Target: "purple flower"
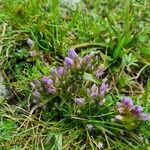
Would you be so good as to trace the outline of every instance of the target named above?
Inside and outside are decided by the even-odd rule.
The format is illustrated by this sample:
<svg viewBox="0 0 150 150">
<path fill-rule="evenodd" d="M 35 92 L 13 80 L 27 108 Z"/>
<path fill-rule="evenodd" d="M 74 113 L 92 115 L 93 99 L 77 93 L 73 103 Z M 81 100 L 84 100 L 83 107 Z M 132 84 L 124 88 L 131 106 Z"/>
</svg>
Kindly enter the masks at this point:
<svg viewBox="0 0 150 150">
<path fill-rule="evenodd" d="M 50 94 L 54 94 L 56 91 L 54 88 L 50 87 L 48 87 L 47 90 Z"/>
<path fill-rule="evenodd" d="M 37 99 L 41 98 L 40 97 L 40 93 L 37 91 L 35 91 L 32 93 L 34 98 Z"/>
<path fill-rule="evenodd" d="M 66 56 L 65 60 L 67 67 L 69 67 L 73 66 L 74 62 L 71 58 L 67 57 Z"/>
<path fill-rule="evenodd" d="M 87 123 L 86 128 L 90 131 L 94 129 L 93 125 L 89 124 L 88 125 Z"/>
<path fill-rule="evenodd" d="M 96 99 L 98 95 L 98 93 L 94 92 L 93 92 L 89 95 L 94 99 Z"/>
<path fill-rule="evenodd" d="M 84 98 L 75 98 L 74 102 L 78 105 L 83 105 L 84 103 Z"/>
<path fill-rule="evenodd" d="M 89 63 L 90 61 L 90 57 L 91 56 L 87 55 L 83 57 L 82 62 L 83 63 Z"/>
<path fill-rule="evenodd" d="M 93 84 L 90 91 L 90 96 L 94 99 L 96 99 L 98 95 L 98 86 L 97 88 L 96 84 Z"/>
<path fill-rule="evenodd" d="M 34 42 L 32 42 L 34 41 L 29 38 L 27 40 L 28 47 L 29 45 L 30 49 L 32 47 Z"/>
<path fill-rule="evenodd" d="M 48 86 L 51 86 L 53 83 L 53 81 L 47 77 L 45 75 L 42 79 L 44 83 Z"/>
<path fill-rule="evenodd" d="M 102 67 L 101 65 L 95 73 L 97 79 L 99 79 L 104 73 L 104 69 Z"/>
<path fill-rule="evenodd" d="M 124 96 L 122 100 L 122 104 L 127 107 L 130 108 L 132 108 L 134 105 L 132 100 L 130 100 L 132 99 L 126 96 Z"/>
<path fill-rule="evenodd" d="M 108 89 L 108 85 L 104 82 L 103 81 L 100 87 L 100 95 L 102 96 L 106 95 L 105 94 Z"/>
<path fill-rule="evenodd" d="M 55 76 L 57 73 L 56 69 L 52 68 L 50 71 L 50 74 L 53 76 Z"/>
<path fill-rule="evenodd" d="M 78 56 L 74 49 L 70 49 L 68 53 L 68 57 L 74 60 L 74 59 L 78 57 Z"/>
<path fill-rule="evenodd" d="M 141 106 L 134 106 L 133 111 L 132 109 L 133 113 L 133 114 L 137 115 L 141 114 L 143 110 Z"/>
<path fill-rule="evenodd" d="M 143 121 L 150 120 L 150 115 L 149 115 L 145 113 L 142 113 L 138 115 L 138 119 Z"/>
<path fill-rule="evenodd" d="M 63 76 L 65 72 L 64 67 L 60 66 L 57 71 L 57 72 L 59 76 Z"/>
</svg>

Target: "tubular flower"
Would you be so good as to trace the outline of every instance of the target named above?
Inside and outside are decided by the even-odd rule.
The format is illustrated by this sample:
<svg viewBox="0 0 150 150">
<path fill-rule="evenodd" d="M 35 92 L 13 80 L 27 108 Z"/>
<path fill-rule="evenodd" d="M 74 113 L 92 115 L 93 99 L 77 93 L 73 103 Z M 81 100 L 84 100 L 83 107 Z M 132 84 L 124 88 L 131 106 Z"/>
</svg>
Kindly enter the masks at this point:
<svg viewBox="0 0 150 150">
<path fill-rule="evenodd" d="M 56 92 L 55 88 L 51 87 L 48 87 L 47 89 L 48 93 L 53 94 Z"/>
<path fill-rule="evenodd" d="M 93 84 L 90 90 L 90 94 L 91 98 L 96 99 L 98 95 L 98 86 L 97 88 L 96 84 Z"/>
<path fill-rule="evenodd" d="M 127 107 L 130 108 L 132 108 L 134 105 L 132 100 L 130 100 L 132 99 L 126 96 L 124 96 L 122 100 L 122 104 Z"/>
<path fill-rule="evenodd" d="M 48 86 L 51 86 L 53 83 L 53 81 L 46 76 L 45 75 L 42 79 L 44 83 Z"/>
<path fill-rule="evenodd" d="M 69 67 L 73 66 L 74 64 L 74 62 L 71 58 L 67 57 L 65 59 L 66 66 Z"/>
<path fill-rule="evenodd" d="M 133 114 L 138 115 L 142 113 L 143 109 L 141 106 L 134 106 L 133 111 L 132 109 Z"/>
<path fill-rule="evenodd" d="M 150 115 L 149 115 L 145 113 L 143 113 L 143 108 L 141 106 L 135 105 L 134 104 L 131 98 L 130 98 L 126 96 L 125 95 L 122 99 L 121 103 L 116 102 L 118 103 L 116 103 L 117 109 L 120 115 L 121 115 L 125 117 L 133 117 L 133 118 L 138 120 L 145 121 L 150 119 Z"/>
<path fill-rule="evenodd" d="M 74 58 L 75 60 L 78 56 L 74 49 L 70 49 L 68 53 L 68 57 L 74 60 Z"/>
<path fill-rule="evenodd" d="M 83 105 L 84 103 L 84 98 L 75 98 L 74 103 L 75 101 L 75 104 L 79 105 Z"/>
<path fill-rule="evenodd" d="M 64 67 L 60 66 L 57 70 L 57 72 L 59 76 L 63 76 L 65 74 L 65 70 Z"/>
<path fill-rule="evenodd" d="M 104 72 L 104 68 L 101 66 L 96 70 L 95 74 L 97 79 L 98 79 L 103 76 Z"/>
<path fill-rule="evenodd" d="M 108 85 L 104 82 L 103 81 L 100 87 L 100 95 L 103 96 L 104 96 L 108 89 Z"/>
<path fill-rule="evenodd" d="M 35 91 L 32 93 L 34 98 L 37 99 L 41 98 L 40 97 L 40 93 L 37 91 Z"/>
<path fill-rule="evenodd" d="M 50 74 L 53 76 L 55 76 L 57 73 L 56 69 L 54 68 L 53 67 L 50 71 Z"/>
</svg>

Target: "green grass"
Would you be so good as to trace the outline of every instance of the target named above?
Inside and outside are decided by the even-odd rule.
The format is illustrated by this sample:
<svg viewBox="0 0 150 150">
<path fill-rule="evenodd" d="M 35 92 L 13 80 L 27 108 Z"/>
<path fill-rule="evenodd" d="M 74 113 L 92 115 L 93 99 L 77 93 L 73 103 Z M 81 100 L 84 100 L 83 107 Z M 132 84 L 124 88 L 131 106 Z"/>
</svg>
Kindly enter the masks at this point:
<svg viewBox="0 0 150 150">
<path fill-rule="evenodd" d="M 150 58 L 150 43 L 149 39 L 150 25 L 150 0 L 94 0 L 84 0 L 82 4 L 75 10 L 71 10 L 61 7 L 58 0 L 32 0 L 28 1 L 20 0 L 2 0 L 0 3 L 0 69 L 6 81 L 6 85 L 12 89 L 13 97 L 6 101 L 0 99 L 0 149 L 11 150 L 20 150 L 24 149 L 33 150 L 37 150 L 86 149 L 96 150 L 98 142 L 103 142 L 105 149 L 120 150 L 133 149 L 137 150 L 150 148 L 150 121 L 142 122 L 138 127 L 131 130 L 127 130 L 120 124 L 110 122 L 110 119 L 114 116 L 116 112 L 111 112 L 111 108 L 119 100 L 122 95 L 128 95 L 132 97 L 137 105 L 142 105 L 145 112 L 150 113 L 149 76 Z M 105 77 L 109 80 L 111 88 L 111 92 L 106 96 L 107 106 L 101 110 L 92 114 L 93 110 L 87 113 L 87 107 L 82 111 L 86 112 L 84 117 L 76 115 L 72 107 L 68 101 L 68 97 L 63 96 L 55 99 L 51 99 L 51 97 L 43 97 L 39 104 L 30 107 L 32 100 L 32 91 L 30 84 L 35 78 L 39 79 L 44 75 L 49 75 L 50 69 L 55 66 L 62 65 L 62 61 L 67 54 L 68 49 L 74 47 L 81 57 L 92 51 L 98 54 L 100 60 L 97 61 L 97 65 L 103 64 L 106 73 Z M 93 124 L 96 129 L 93 134 L 84 127 L 88 124 Z M 34 40 L 34 45 L 30 48 L 26 42 L 28 38 Z M 31 58 L 30 52 L 34 50 L 37 52 L 37 56 Z M 93 76 L 87 76 L 89 81 L 96 82 Z M 55 103 L 51 103 L 51 100 L 57 100 Z M 45 9 L 46 5 L 49 8 Z"/>
</svg>

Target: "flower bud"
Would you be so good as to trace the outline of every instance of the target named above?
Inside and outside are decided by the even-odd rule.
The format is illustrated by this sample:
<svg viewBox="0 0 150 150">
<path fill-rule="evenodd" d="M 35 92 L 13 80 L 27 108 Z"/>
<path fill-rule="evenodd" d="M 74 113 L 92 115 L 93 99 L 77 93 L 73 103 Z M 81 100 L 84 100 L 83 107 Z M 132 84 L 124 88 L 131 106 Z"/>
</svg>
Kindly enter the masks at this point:
<svg viewBox="0 0 150 150">
<path fill-rule="evenodd" d="M 105 94 L 108 89 L 108 85 L 104 82 L 103 81 L 100 87 L 100 95 L 102 96 L 106 95 Z"/>
<path fill-rule="evenodd" d="M 54 88 L 50 87 L 49 86 L 47 90 L 50 94 L 54 94 L 56 91 Z"/>
<path fill-rule="evenodd" d="M 51 86 L 53 83 L 53 81 L 47 77 L 45 75 L 42 79 L 44 83 L 48 86 Z"/>
<path fill-rule="evenodd" d="M 60 66 L 57 71 L 57 72 L 59 76 L 63 76 L 65 72 L 64 67 Z"/>
<path fill-rule="evenodd" d="M 57 73 L 56 69 L 54 68 L 53 67 L 50 71 L 50 74 L 53 76 L 55 76 Z"/>
<path fill-rule="evenodd" d="M 140 115 L 139 113 L 139 118 L 138 119 L 143 121 L 150 120 L 150 115 L 149 115 L 145 113 L 141 113 Z"/>
<path fill-rule="evenodd" d="M 67 57 L 65 59 L 66 66 L 69 67 L 73 66 L 74 64 L 74 62 L 71 58 Z"/>
<path fill-rule="evenodd" d="M 133 102 L 129 97 L 125 96 L 124 96 L 122 100 L 122 104 L 127 107 L 130 108 L 132 108 L 134 106 Z"/>
<path fill-rule="evenodd" d="M 134 106 L 133 111 L 132 109 L 133 114 L 137 115 L 141 114 L 143 110 L 141 106 Z"/>
<path fill-rule="evenodd" d="M 35 91 L 32 93 L 34 98 L 37 99 L 41 98 L 40 97 L 40 93 L 37 91 Z"/>
<path fill-rule="evenodd" d="M 75 98 L 74 102 L 75 100 L 75 104 L 79 105 L 83 105 L 84 103 L 84 98 Z"/>
<path fill-rule="evenodd" d="M 78 56 L 74 49 L 70 49 L 68 53 L 68 57 L 74 60 L 74 59 L 78 57 Z"/>
</svg>

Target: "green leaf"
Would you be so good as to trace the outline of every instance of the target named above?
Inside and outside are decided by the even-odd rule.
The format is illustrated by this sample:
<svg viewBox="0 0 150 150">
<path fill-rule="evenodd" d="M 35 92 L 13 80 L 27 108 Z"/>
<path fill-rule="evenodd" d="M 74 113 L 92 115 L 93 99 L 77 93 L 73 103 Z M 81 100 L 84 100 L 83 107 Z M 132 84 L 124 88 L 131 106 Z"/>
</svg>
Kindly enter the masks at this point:
<svg viewBox="0 0 150 150">
<path fill-rule="evenodd" d="M 95 78 L 92 74 L 86 73 L 84 73 L 83 78 L 88 81 L 91 81 L 98 84 L 100 83 L 98 82 L 96 78 L 95 80 Z"/>
<path fill-rule="evenodd" d="M 55 135 L 56 141 L 56 145 L 58 150 L 62 150 L 62 134 L 57 134 L 59 135 Z"/>
<path fill-rule="evenodd" d="M 144 94 L 142 98 L 143 105 L 145 106 L 150 103 L 148 101 L 150 94 L 149 95 L 150 91 L 150 80 L 148 80 L 147 83 L 147 85 L 146 85 Z"/>
<path fill-rule="evenodd" d="M 125 38 L 127 37 L 123 37 L 118 43 L 118 44 L 113 53 L 114 60 L 115 59 L 117 59 L 120 55 L 125 43 Z"/>
</svg>

